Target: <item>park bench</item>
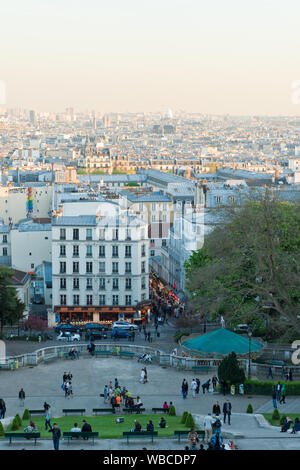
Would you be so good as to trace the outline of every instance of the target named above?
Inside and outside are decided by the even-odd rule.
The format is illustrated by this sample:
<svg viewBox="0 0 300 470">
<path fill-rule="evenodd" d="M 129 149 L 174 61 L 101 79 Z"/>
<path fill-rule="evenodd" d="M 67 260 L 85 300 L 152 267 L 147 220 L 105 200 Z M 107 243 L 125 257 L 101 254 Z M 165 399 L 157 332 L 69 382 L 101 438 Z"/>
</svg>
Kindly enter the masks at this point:
<svg viewBox="0 0 300 470">
<path fill-rule="evenodd" d="M 95 356 L 109 356 L 111 353 L 111 351 L 107 350 L 95 350 L 94 353 Z"/>
<path fill-rule="evenodd" d="M 63 438 L 68 440 L 68 446 L 70 442 L 70 440 L 75 439 L 73 440 L 78 440 L 81 438 L 91 438 L 92 440 L 92 445 L 94 445 L 94 441 L 95 437 L 99 437 L 99 433 L 97 432 L 63 432 Z"/>
<path fill-rule="evenodd" d="M 45 414 L 45 410 L 44 409 L 42 410 L 30 410 L 29 408 L 28 412 L 29 410 L 30 415 L 39 415 L 43 414 L 43 415 Z"/>
<path fill-rule="evenodd" d="M 123 438 L 127 437 L 127 444 L 129 444 L 129 438 L 133 438 L 138 437 L 136 438 L 151 437 L 152 439 L 152 444 L 153 442 L 153 438 L 159 435 L 157 431 L 140 431 L 138 432 L 123 432 Z"/>
<path fill-rule="evenodd" d="M 125 351 L 121 351 L 120 353 L 119 351 L 119 356 L 122 357 L 134 357 L 135 355 L 135 353 L 133 352 Z"/>
<path fill-rule="evenodd" d="M 178 437 L 178 441 L 180 444 L 180 441 L 181 437 L 185 437 L 187 438 L 190 431 L 188 430 L 181 430 L 177 431 L 174 431 L 174 437 Z M 196 431 L 200 440 L 201 437 L 204 443 L 205 431 L 197 430 Z"/>
<path fill-rule="evenodd" d="M 45 356 L 43 359 L 44 362 L 50 362 L 54 361 L 58 359 L 58 358 L 57 354 L 56 356 Z"/>
<path fill-rule="evenodd" d="M 30 432 L 26 432 L 18 433 L 15 432 L 11 433 L 5 433 L 4 436 L 5 439 L 9 439 L 10 443 L 9 441 L 10 445 L 13 439 L 23 439 L 30 440 L 34 439 L 36 445 L 36 440 L 40 438 L 40 432 L 34 432 L 28 433 Z"/>
<path fill-rule="evenodd" d="M 113 408 L 93 408 L 93 410 L 92 410 L 94 414 L 100 413 L 104 412 L 102 413 L 110 413 L 115 414 L 115 409 Z"/>
<path fill-rule="evenodd" d="M 212 367 L 210 366 L 196 366 L 192 367 L 192 370 L 196 372 L 196 371 L 203 372 L 207 372 L 211 371 Z"/>
<path fill-rule="evenodd" d="M 144 410 L 145 412 L 145 408 L 135 407 L 131 407 L 127 408 L 123 408 L 123 412 L 126 412 L 131 414 L 135 412 L 137 414 L 141 414 Z"/>
<path fill-rule="evenodd" d="M 168 408 L 166 411 L 164 408 L 152 408 L 152 410 L 156 415 L 156 412 L 164 413 L 168 412 Z"/>
<path fill-rule="evenodd" d="M 85 414 L 86 409 L 63 409 L 62 412 L 65 413 L 66 416 L 68 413 L 81 413 L 82 416 L 84 412 Z"/>
</svg>

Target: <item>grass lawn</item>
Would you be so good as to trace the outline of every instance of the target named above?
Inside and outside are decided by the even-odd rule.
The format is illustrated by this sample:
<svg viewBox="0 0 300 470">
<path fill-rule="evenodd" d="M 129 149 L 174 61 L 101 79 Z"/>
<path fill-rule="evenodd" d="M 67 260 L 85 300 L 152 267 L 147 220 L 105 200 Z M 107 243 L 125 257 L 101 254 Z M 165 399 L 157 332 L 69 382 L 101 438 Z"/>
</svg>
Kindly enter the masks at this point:
<svg viewBox="0 0 300 470">
<path fill-rule="evenodd" d="M 274 420 L 272 419 L 272 415 L 271 413 L 269 414 L 263 414 L 263 415 L 268 422 L 272 425 L 275 426 L 280 426 L 280 420 Z M 281 413 L 280 415 L 280 419 L 283 416 L 288 416 L 294 421 L 297 416 L 300 420 L 300 413 L 296 414 L 285 413 Z"/>
<path fill-rule="evenodd" d="M 189 430 L 189 428 L 180 423 L 181 416 L 165 416 L 168 428 L 164 429 L 158 428 L 158 424 L 162 415 L 158 413 L 157 414 L 121 415 L 110 415 L 90 416 L 86 417 L 81 415 L 60 417 L 58 418 L 51 418 L 51 425 L 56 422 L 62 433 L 70 431 L 74 426 L 75 421 L 81 429 L 83 418 L 91 425 L 93 432 L 99 432 L 99 437 L 104 438 L 121 438 L 123 437 L 122 433 L 131 430 L 134 426 L 134 420 L 139 421 L 142 426 L 142 430 L 146 430 L 146 425 L 150 419 L 152 421 L 156 432 L 157 430 L 160 437 L 168 437 L 173 436 L 175 430 Z M 52 434 L 45 430 L 45 418 L 41 416 L 31 418 L 37 427 L 37 431 L 41 433 L 41 438 L 52 438 Z M 23 432 L 24 428 L 29 424 L 29 420 L 23 420 L 22 425 L 16 432 Z M 115 417 L 124 417 L 124 423 L 115 423 Z M 15 432 L 10 430 L 10 425 L 5 432 Z"/>
</svg>

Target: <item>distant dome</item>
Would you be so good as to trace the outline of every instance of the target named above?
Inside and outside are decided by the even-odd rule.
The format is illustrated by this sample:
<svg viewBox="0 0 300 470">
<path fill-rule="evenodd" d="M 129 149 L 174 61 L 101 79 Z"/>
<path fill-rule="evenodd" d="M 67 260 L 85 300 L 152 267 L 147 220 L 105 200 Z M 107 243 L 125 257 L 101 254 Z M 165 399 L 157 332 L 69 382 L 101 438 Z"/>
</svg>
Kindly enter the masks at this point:
<svg viewBox="0 0 300 470">
<path fill-rule="evenodd" d="M 165 116 L 163 116 L 167 119 L 172 119 L 173 117 L 173 113 L 171 109 L 169 108 L 168 108 L 165 113 Z"/>
</svg>

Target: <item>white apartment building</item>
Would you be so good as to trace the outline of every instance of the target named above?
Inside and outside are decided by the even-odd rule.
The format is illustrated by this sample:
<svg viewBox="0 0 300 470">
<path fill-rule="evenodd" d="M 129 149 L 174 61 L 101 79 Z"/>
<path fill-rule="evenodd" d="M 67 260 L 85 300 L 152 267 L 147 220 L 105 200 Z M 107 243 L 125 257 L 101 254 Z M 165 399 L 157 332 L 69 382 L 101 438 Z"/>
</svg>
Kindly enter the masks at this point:
<svg viewBox="0 0 300 470">
<path fill-rule="evenodd" d="M 141 304 L 149 300 L 149 273 L 148 269 L 149 253 L 147 234 L 147 223 L 126 213 L 113 215 L 119 207 L 111 202 L 111 215 L 107 215 L 107 202 L 101 215 L 101 203 L 99 203 L 100 210 L 95 210 L 94 215 L 64 215 L 64 208 L 53 218 L 52 229 L 52 262 L 53 310 L 56 315 L 56 321 L 77 323 L 94 322 L 108 323 L 123 318 L 129 318 L 134 317 Z M 88 204 L 84 204 L 87 210 L 81 213 L 88 214 Z"/>
</svg>

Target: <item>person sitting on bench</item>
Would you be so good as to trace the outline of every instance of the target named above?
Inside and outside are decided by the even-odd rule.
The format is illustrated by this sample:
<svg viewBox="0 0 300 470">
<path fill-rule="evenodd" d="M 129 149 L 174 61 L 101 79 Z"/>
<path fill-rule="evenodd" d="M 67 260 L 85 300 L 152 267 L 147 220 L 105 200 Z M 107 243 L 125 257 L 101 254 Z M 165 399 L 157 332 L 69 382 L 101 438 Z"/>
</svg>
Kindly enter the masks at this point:
<svg viewBox="0 0 300 470">
<path fill-rule="evenodd" d="M 293 421 L 287 416 L 284 421 L 284 423 L 281 429 L 281 432 L 287 432 L 287 431 L 290 427 Z"/>
<path fill-rule="evenodd" d="M 134 421 L 135 425 L 135 428 L 130 430 L 132 431 L 130 432 L 140 432 L 142 429 L 142 427 L 140 423 L 136 420 Z"/>
<path fill-rule="evenodd" d="M 73 433 L 77 432 L 81 432 L 80 428 L 78 427 L 78 423 L 74 423 L 74 427 L 69 431 Z M 79 437 L 74 437 L 75 439 L 79 439 Z M 73 437 L 72 438 L 73 440 Z"/>
<path fill-rule="evenodd" d="M 146 430 L 150 432 L 153 432 L 154 430 L 154 426 L 152 421 L 150 419 L 149 422 L 148 422 Z"/>
<path fill-rule="evenodd" d="M 162 417 L 161 416 L 161 421 L 159 423 L 158 427 L 162 428 L 166 428 L 166 420 Z"/>
<path fill-rule="evenodd" d="M 83 425 L 81 429 L 81 432 L 92 432 L 92 429 L 90 424 L 88 424 L 85 420 L 81 421 L 83 422 Z M 89 438 L 85 437 L 83 439 L 87 440 Z"/>
</svg>

